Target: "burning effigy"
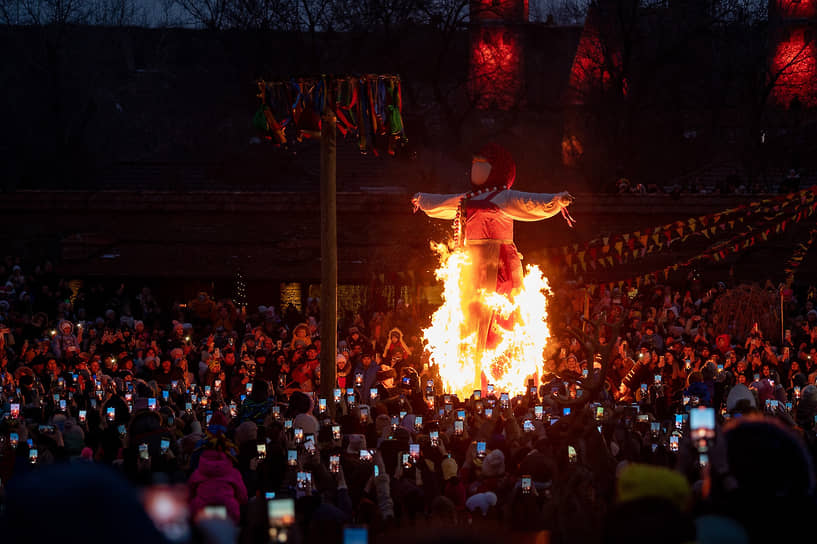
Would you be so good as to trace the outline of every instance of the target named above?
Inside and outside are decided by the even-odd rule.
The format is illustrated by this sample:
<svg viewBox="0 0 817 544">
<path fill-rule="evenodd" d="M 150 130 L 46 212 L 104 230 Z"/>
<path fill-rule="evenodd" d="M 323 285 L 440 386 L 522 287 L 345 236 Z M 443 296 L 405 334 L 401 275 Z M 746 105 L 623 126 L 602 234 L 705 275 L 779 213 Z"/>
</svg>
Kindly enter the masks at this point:
<svg viewBox="0 0 817 544">
<path fill-rule="evenodd" d="M 422 209 L 429 217 L 455 221 L 452 243 L 431 243 L 441 260 L 435 277 L 443 284 L 443 303 L 433 314 L 430 326 L 422 332 L 430 363 L 437 365 L 447 390 L 465 396 L 491 382 L 498 390 L 515 393 L 523 391 L 529 378 L 537 379 L 541 371 L 543 351 L 550 335 L 547 324 L 547 280 L 537 266 L 529 266 L 524 270 L 513 239 L 513 221 L 538 221 L 561 213 L 571 226 L 574 221 L 566 209 L 574 199 L 566 192 L 551 194 L 522 192 L 511 189 L 516 178 L 516 165 L 509 152 L 497 144 L 488 144 L 472 157 L 471 189 L 468 193 L 450 194 L 417 193 L 412 200 L 415 212 Z"/>
</svg>

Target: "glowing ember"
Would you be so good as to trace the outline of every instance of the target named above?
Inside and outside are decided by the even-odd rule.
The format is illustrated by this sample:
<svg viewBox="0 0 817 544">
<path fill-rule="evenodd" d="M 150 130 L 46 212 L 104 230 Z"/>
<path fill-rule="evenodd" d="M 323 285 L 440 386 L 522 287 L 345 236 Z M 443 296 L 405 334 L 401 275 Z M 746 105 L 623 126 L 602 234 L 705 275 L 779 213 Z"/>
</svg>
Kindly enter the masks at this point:
<svg viewBox="0 0 817 544">
<path fill-rule="evenodd" d="M 496 390 L 516 394 L 524 391 L 528 378 L 538 379 L 543 364 L 543 351 L 550 335 L 547 323 L 547 295 L 550 291 L 547 280 L 537 266 L 527 266 L 520 293 L 506 295 L 480 290 L 475 295 L 476 300 L 465 300 L 463 280 L 470 277 L 468 270 L 470 264 L 466 251 L 449 252 L 446 245 L 431 243 L 432 249 L 440 255 L 441 266 L 435 272 L 437 279 L 443 283 L 443 303 L 433 315 L 431 326 L 423 331 L 423 340 L 430 357 L 430 363 L 439 365 L 440 374 L 447 390 L 464 398 L 470 396 L 473 390 L 483 388 L 481 383 L 475 383 L 475 363 L 478 359 L 476 332 L 470 331 L 466 319 L 467 310 L 473 311 L 474 305 L 479 305 L 484 312 L 495 312 L 492 331 L 498 338 L 481 354 L 481 367 L 487 383 L 495 384 Z M 507 328 L 498 322 L 506 323 Z"/>
</svg>

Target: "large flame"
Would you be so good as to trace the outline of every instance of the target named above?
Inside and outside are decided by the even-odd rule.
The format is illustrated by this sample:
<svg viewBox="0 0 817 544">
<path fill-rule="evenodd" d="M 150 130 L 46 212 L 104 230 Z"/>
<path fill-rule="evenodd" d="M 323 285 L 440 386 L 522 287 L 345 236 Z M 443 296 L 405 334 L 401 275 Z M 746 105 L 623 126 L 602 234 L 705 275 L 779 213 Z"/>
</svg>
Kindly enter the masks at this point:
<svg viewBox="0 0 817 544">
<path fill-rule="evenodd" d="M 497 391 L 514 394 L 524 392 L 528 378 L 538 379 L 542 369 L 544 348 L 550 335 L 547 323 L 547 295 L 550 291 L 547 280 L 537 266 L 527 266 L 520 292 L 514 295 L 506 295 L 480 290 L 474 295 L 477 300 L 463 300 L 472 296 L 463 294 L 471 291 L 462 287 L 468 276 L 465 272 L 470 264 L 466 251 L 450 252 L 445 244 L 431 243 L 432 248 L 440 257 L 440 267 L 435 271 L 436 278 L 443 283 L 442 304 L 432 316 L 431 326 L 423 331 L 423 340 L 431 364 L 437 364 L 446 390 L 466 399 L 476 386 L 474 362 L 477 358 L 477 332 L 466 330 L 466 309 L 478 303 L 485 312 L 493 312 L 503 318 L 514 315 L 510 330 L 495 324 L 493 331 L 498 334 L 499 340 L 495 347 L 483 351 L 481 358 L 482 370 L 488 382 L 494 384 Z"/>
</svg>

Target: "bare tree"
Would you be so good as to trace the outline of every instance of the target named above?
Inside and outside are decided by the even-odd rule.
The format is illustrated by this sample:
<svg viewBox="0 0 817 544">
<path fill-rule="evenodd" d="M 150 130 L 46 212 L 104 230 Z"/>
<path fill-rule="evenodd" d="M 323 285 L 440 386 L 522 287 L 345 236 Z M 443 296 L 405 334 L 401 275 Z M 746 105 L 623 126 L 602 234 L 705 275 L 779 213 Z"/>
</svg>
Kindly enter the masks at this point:
<svg viewBox="0 0 817 544">
<path fill-rule="evenodd" d="M 235 0 L 229 8 L 228 19 L 230 27 L 245 29 L 290 31 L 297 30 L 297 4 L 291 0 Z"/>
<path fill-rule="evenodd" d="M 77 24 L 86 22 L 90 4 L 88 0 L 0 0 L 0 14 L 5 24 L 28 25 L 35 25 L 39 26 L 52 25 L 59 26 L 69 24 Z"/>
<path fill-rule="evenodd" d="M 189 24 L 211 30 L 220 30 L 226 27 L 228 23 L 228 16 L 231 4 L 230 0 L 175 0 L 180 8 L 187 16 Z"/>
<path fill-rule="evenodd" d="M 95 25 L 113 27 L 124 27 L 145 24 L 146 20 L 146 11 L 140 6 L 138 6 L 134 0 L 93 0 L 88 13 L 88 22 Z"/>
</svg>

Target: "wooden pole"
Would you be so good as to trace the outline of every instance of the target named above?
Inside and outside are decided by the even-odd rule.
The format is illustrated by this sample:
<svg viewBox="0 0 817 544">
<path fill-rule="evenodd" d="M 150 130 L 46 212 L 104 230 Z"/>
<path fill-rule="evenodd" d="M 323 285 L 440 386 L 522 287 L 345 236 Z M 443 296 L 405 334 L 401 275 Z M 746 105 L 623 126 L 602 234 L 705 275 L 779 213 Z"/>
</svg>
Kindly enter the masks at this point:
<svg viewBox="0 0 817 544">
<path fill-rule="evenodd" d="M 333 390 L 336 383 L 337 321 L 337 233 L 336 210 L 336 119 L 333 113 L 328 112 L 322 117 L 321 130 L 320 179 L 321 205 L 321 288 L 320 305 L 321 317 L 320 390 L 321 396 L 327 399 L 327 406 L 330 412 L 334 416 Z"/>
</svg>

